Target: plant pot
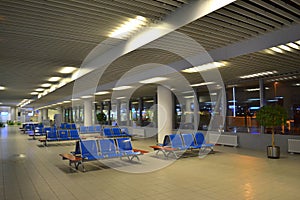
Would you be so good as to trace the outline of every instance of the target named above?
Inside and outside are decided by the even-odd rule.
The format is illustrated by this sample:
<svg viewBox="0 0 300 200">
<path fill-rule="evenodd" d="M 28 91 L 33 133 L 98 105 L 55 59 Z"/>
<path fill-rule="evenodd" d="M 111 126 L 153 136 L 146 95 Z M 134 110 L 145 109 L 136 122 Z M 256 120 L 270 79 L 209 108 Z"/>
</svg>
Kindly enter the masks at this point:
<svg viewBox="0 0 300 200">
<path fill-rule="evenodd" d="M 276 159 L 280 158 L 280 147 L 278 146 L 273 146 L 275 147 L 271 146 L 267 146 L 267 154 L 268 158 L 271 158 Z"/>
</svg>

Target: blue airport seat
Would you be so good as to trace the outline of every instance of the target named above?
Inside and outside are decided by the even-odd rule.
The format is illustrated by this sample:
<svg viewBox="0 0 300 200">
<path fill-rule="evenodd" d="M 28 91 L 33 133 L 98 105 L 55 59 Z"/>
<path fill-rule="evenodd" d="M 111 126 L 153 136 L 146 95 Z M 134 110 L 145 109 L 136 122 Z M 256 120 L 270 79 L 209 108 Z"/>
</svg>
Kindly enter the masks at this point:
<svg viewBox="0 0 300 200">
<path fill-rule="evenodd" d="M 69 139 L 74 140 L 79 140 L 80 138 L 79 134 L 77 129 L 72 129 L 70 130 L 69 131 L 70 135 Z"/>
<path fill-rule="evenodd" d="M 101 154 L 104 158 L 108 158 L 121 157 L 122 155 L 122 154 L 117 152 L 115 143 L 114 139 L 100 139 L 102 140 L 98 140 Z"/>
<path fill-rule="evenodd" d="M 128 158 L 128 159 L 132 160 L 134 157 L 138 159 L 139 160 L 138 154 L 139 155 L 142 153 L 138 151 L 136 152 L 133 150 L 131 140 L 130 138 L 117 138 L 116 140 L 119 152 L 120 154 L 121 152 L 122 156 L 127 156 Z"/>
<path fill-rule="evenodd" d="M 58 140 L 69 140 L 69 137 L 68 130 L 66 129 L 62 130 L 58 130 Z"/>
</svg>

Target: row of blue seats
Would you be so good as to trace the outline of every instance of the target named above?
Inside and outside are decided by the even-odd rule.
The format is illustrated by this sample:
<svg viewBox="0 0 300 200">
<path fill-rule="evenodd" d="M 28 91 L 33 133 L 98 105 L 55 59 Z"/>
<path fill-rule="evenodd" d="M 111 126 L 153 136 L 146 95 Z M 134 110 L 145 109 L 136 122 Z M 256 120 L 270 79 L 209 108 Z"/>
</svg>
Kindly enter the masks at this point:
<svg viewBox="0 0 300 200">
<path fill-rule="evenodd" d="M 80 138 L 79 134 L 77 129 L 73 129 L 67 130 L 68 129 L 61 130 L 63 129 L 58 130 L 54 129 L 50 129 L 50 130 L 46 132 L 46 136 L 45 138 L 41 138 L 39 141 L 44 143 L 45 146 L 47 146 L 47 142 L 60 141 L 75 140 L 79 140 Z"/>
<path fill-rule="evenodd" d="M 213 148 L 214 146 L 215 145 L 206 143 L 204 134 L 200 132 L 196 132 L 195 134 L 191 133 L 174 134 L 166 135 L 165 135 L 163 143 L 156 146 L 149 146 L 155 150 L 157 150 L 157 155 L 159 152 L 163 152 L 164 156 L 167 157 L 172 153 L 175 157 L 176 158 L 181 157 L 176 154 L 178 151 L 181 156 L 183 152 L 187 150 L 198 149 L 204 152 L 207 148 L 208 149 L 213 152 Z"/>
<path fill-rule="evenodd" d="M 64 160 L 65 159 L 69 160 L 70 165 L 74 163 L 76 170 L 81 163 L 83 170 L 84 172 L 85 170 L 83 162 L 90 161 L 100 160 L 110 158 L 119 158 L 126 157 L 130 160 L 136 157 L 138 161 L 140 157 L 137 157 L 146 151 L 141 150 L 133 149 L 132 144 L 130 138 L 107 138 L 105 139 L 82 140 L 80 140 L 76 143 L 75 152 L 72 152 L 72 155 L 68 154 L 60 154 Z"/>
<path fill-rule="evenodd" d="M 82 134 L 89 133 L 100 133 L 102 132 L 102 128 L 101 125 L 95 125 L 93 126 L 80 126 L 79 129 L 80 133 L 84 133 Z"/>
<path fill-rule="evenodd" d="M 63 129 L 77 129 L 76 126 L 76 124 L 74 123 L 61 123 L 60 127 L 58 128 Z"/>
<path fill-rule="evenodd" d="M 106 137 L 132 137 L 131 133 L 130 135 L 127 128 L 122 128 L 114 127 L 112 128 L 104 128 L 103 131 L 103 136 Z"/>
</svg>

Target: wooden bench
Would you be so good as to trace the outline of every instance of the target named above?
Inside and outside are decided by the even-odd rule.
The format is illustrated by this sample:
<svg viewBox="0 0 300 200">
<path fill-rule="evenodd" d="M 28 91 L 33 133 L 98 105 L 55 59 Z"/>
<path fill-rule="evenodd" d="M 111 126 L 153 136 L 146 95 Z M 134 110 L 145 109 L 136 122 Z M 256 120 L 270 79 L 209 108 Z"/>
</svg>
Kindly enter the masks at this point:
<svg viewBox="0 0 300 200">
<path fill-rule="evenodd" d="M 63 160 L 67 160 L 69 161 L 69 165 L 70 167 L 73 162 L 77 171 L 78 169 L 79 164 L 83 163 L 82 162 L 82 158 L 80 156 L 76 156 L 68 153 L 63 153 L 58 155 L 61 156 Z"/>
<path fill-rule="evenodd" d="M 153 145 L 155 146 L 149 146 L 155 150 L 153 151 L 157 151 L 156 154 L 157 156 L 160 151 L 164 154 L 164 156 L 167 158 L 171 151 L 172 152 L 173 152 L 177 150 L 176 148 L 173 148 L 165 146 Z"/>
</svg>

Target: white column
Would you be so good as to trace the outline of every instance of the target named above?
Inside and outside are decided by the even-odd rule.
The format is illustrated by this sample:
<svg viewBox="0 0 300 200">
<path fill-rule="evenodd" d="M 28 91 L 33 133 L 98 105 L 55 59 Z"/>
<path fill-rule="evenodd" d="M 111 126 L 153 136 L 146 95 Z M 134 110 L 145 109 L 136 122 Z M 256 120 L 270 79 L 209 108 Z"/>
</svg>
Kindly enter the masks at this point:
<svg viewBox="0 0 300 200">
<path fill-rule="evenodd" d="M 126 101 L 126 112 L 127 120 L 126 125 L 129 126 L 130 126 L 130 101 L 128 101 L 130 100 Z"/>
<path fill-rule="evenodd" d="M 92 100 L 88 99 L 87 99 L 85 100 L 84 101 L 84 126 L 91 126 L 92 124 Z"/>
<path fill-rule="evenodd" d="M 172 129 L 173 111 L 173 107 L 172 92 L 168 89 L 162 86 L 158 86 L 157 90 L 158 106 L 158 142 L 161 143 L 162 143 L 165 135 L 170 134 L 172 133 Z"/>
<path fill-rule="evenodd" d="M 22 123 L 25 123 L 26 122 L 26 118 L 25 111 L 23 110 L 21 110 L 21 114 L 20 119 Z"/>
<path fill-rule="evenodd" d="M 265 94 L 264 87 L 264 80 L 263 79 L 259 79 L 259 86 L 260 90 L 259 91 L 260 103 L 260 107 L 263 107 L 265 104 L 265 100 L 264 97 L 265 99 L 264 95 L 265 97 L 264 92 Z"/>
<path fill-rule="evenodd" d="M 38 110 L 38 122 L 41 123 L 42 121 L 43 109 L 39 109 L 41 110 Z"/>
<path fill-rule="evenodd" d="M 42 120 L 48 120 L 48 109 L 42 109 Z"/>
<path fill-rule="evenodd" d="M 11 119 L 9 120 L 16 121 L 17 119 L 16 109 L 17 110 L 15 107 L 11 107 L 10 109 L 10 113 Z"/>
<path fill-rule="evenodd" d="M 117 100 L 116 105 L 116 109 L 117 117 L 116 115 L 117 119 L 117 124 L 120 125 L 121 125 L 121 104 L 120 100 Z"/>
<path fill-rule="evenodd" d="M 185 110 L 186 111 L 185 116 L 185 123 L 192 123 L 193 113 L 191 109 L 191 106 L 193 102 L 193 99 L 186 99 L 186 103 Z"/>
</svg>

